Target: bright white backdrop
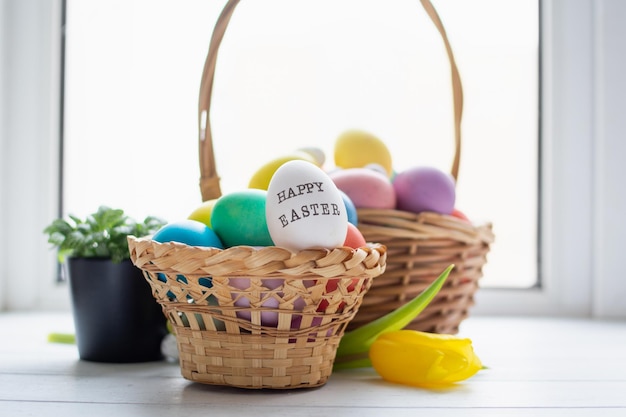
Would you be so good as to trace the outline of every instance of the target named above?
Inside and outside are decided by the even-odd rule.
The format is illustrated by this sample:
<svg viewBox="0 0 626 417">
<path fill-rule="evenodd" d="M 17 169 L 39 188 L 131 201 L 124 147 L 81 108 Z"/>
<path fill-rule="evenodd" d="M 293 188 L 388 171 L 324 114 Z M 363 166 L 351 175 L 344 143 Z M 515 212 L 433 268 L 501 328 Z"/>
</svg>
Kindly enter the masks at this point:
<svg viewBox="0 0 626 417">
<path fill-rule="evenodd" d="M 333 141 L 344 129 L 359 128 L 375 133 L 390 147 L 396 171 L 418 165 L 433 165 L 449 171 L 453 153 L 453 124 L 449 67 L 441 38 L 417 0 L 327 0 L 319 1 L 266 0 L 240 3 L 232 17 L 219 53 L 211 116 L 218 169 L 224 193 L 244 188 L 255 170 L 267 161 L 302 146 L 318 146 L 327 153 L 327 168 L 332 168 Z M 151 0 L 68 1 L 65 142 L 65 210 L 83 216 L 105 202 L 137 216 L 155 214 L 170 220 L 184 218 L 199 204 L 196 111 L 200 75 L 213 24 L 224 2 Z M 446 0 L 435 3 L 447 29 L 464 85 L 463 149 L 457 192 L 457 207 L 473 219 L 493 221 L 497 237 L 482 282 L 484 286 L 527 288 L 537 283 L 536 257 L 538 105 L 538 9 L 534 1 Z M 512 261 L 518 265 L 512 272 L 508 266 Z"/>
<path fill-rule="evenodd" d="M 626 307 L 622 301 L 626 295 L 626 285 L 621 278 L 621 241 L 626 225 L 621 215 L 626 204 L 626 196 L 620 181 L 626 170 L 620 158 L 625 152 L 621 134 L 625 126 L 620 114 L 626 92 L 620 76 L 624 71 L 624 45 L 620 42 L 625 30 L 620 22 L 626 15 L 626 4 L 617 0 L 573 0 L 544 1 L 544 14 L 548 30 L 544 44 L 544 156 L 542 259 L 544 286 L 540 291 L 508 291 L 486 290 L 480 292 L 475 314 L 511 313 L 588 315 L 598 317 L 626 317 Z M 56 174 L 58 170 L 56 106 L 58 102 L 58 80 L 54 21 L 58 18 L 58 2 L 3 0 L 0 14 L 2 33 L 1 133 L 0 218 L 0 307 L 10 309 L 67 308 L 66 289 L 54 287 L 50 278 L 54 270 L 54 259 L 40 231 L 56 214 Z"/>
</svg>

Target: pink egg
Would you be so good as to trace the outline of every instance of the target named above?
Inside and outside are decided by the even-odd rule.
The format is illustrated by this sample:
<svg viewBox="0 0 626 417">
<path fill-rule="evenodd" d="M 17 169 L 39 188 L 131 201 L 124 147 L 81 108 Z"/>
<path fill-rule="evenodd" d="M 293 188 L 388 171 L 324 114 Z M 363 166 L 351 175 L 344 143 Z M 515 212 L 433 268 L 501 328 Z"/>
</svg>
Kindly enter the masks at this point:
<svg viewBox="0 0 626 417">
<path fill-rule="evenodd" d="M 396 204 L 396 196 L 395 191 L 389 179 L 384 175 L 374 170 L 366 168 L 347 168 L 349 169 L 338 170 L 329 174 L 335 185 L 349 197 L 357 208 L 394 209 Z"/>
<path fill-rule="evenodd" d="M 360 231 L 357 227 L 350 223 L 348 225 L 348 229 L 346 239 L 343 246 L 354 248 L 359 248 L 366 245 L 366 241 L 364 237 Z"/>
<path fill-rule="evenodd" d="M 451 214 L 454 209 L 456 196 L 455 187 L 455 181 L 451 175 L 436 168 L 430 167 L 413 167 L 397 174 L 393 181 L 393 187 L 395 191 L 397 199 L 397 209 L 417 213 L 428 211 L 443 214 Z"/>
</svg>

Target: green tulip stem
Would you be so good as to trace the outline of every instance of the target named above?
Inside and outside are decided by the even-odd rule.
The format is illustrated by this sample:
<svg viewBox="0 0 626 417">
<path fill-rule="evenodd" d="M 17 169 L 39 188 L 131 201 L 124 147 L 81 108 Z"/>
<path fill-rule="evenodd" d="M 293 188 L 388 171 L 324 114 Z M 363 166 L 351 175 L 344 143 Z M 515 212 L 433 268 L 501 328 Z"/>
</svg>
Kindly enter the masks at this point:
<svg viewBox="0 0 626 417">
<path fill-rule="evenodd" d="M 387 332 L 401 330 L 406 326 L 423 311 L 439 292 L 455 265 L 451 264 L 428 287 L 412 300 L 384 316 L 362 326 L 345 334 L 342 338 L 337 350 L 335 365 L 335 369 L 363 367 L 370 365 L 368 357 L 369 348 L 376 339 L 382 334 Z"/>
</svg>

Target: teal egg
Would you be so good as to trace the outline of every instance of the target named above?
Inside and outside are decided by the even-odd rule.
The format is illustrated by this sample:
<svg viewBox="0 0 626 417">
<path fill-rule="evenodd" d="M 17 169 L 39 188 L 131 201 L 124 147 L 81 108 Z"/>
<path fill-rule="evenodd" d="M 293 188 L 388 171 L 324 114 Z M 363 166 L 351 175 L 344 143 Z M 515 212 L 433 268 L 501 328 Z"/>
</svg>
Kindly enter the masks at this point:
<svg viewBox="0 0 626 417">
<path fill-rule="evenodd" d="M 172 222 L 167 224 L 154 234 L 152 240 L 162 243 L 169 242 L 177 242 L 193 246 L 213 247 L 223 249 L 223 244 L 215 232 L 204 223 L 194 220 L 180 220 L 182 221 Z"/>
<path fill-rule="evenodd" d="M 198 279 L 198 284 L 207 288 L 212 288 L 213 284 L 212 281 L 212 277 L 202 277 Z"/>
<path fill-rule="evenodd" d="M 258 189 L 247 189 L 222 195 L 215 203 L 211 216 L 212 228 L 226 247 L 246 245 L 247 246 L 274 246 L 268 228 L 265 213 L 267 191 Z"/>
</svg>

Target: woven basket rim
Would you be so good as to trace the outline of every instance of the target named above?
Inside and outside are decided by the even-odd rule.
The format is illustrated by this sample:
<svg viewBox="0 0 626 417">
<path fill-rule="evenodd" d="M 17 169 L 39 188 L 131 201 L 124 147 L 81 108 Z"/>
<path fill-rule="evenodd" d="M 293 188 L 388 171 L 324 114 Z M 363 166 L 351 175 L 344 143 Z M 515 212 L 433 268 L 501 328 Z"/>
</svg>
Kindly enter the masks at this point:
<svg viewBox="0 0 626 417">
<path fill-rule="evenodd" d="M 440 239 L 453 240 L 467 244 L 492 244 L 495 239 L 491 222 L 473 223 L 455 216 L 431 212 L 424 212 L 416 213 L 394 209 L 379 209 L 357 208 L 359 222 L 358 227 L 368 239 L 373 239 L 386 245 L 391 239 L 397 243 L 408 240 L 423 241 L 429 239 Z"/>
<path fill-rule="evenodd" d="M 294 252 L 282 247 L 272 246 L 263 247 L 235 246 L 224 249 L 207 247 L 191 246 L 177 242 L 157 242 L 148 237 L 128 236 L 129 251 L 132 263 L 140 269 L 157 272 L 220 276 L 256 276 L 269 277 L 276 276 L 328 278 L 361 276 L 366 277 L 375 277 L 381 275 L 386 268 L 387 250 L 385 245 L 378 243 L 370 243 L 357 249 L 344 246 L 331 249 L 310 249 Z"/>
</svg>

